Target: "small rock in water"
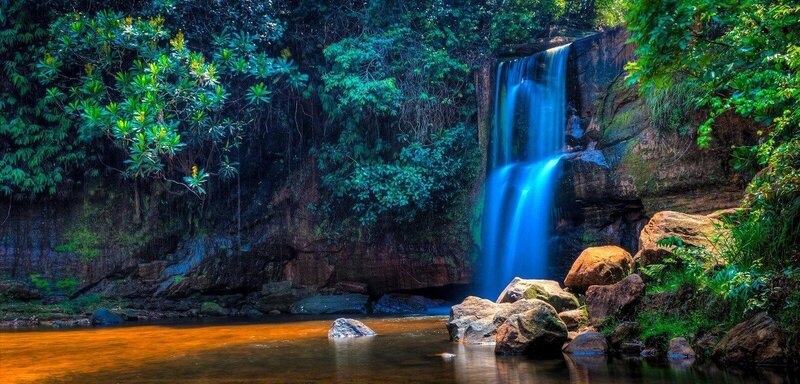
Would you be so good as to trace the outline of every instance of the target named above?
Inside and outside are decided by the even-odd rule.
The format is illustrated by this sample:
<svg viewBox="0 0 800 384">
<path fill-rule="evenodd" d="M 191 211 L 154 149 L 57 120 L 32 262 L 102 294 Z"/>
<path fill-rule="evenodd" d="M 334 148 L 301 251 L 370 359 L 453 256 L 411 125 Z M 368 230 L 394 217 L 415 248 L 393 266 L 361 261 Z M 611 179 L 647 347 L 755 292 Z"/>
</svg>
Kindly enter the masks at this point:
<svg viewBox="0 0 800 384">
<path fill-rule="evenodd" d="M 91 316 L 90 321 L 92 325 L 116 325 L 121 323 L 124 321 L 123 318 L 115 314 L 109 310 L 105 308 L 99 308 L 93 312 Z"/>
<path fill-rule="evenodd" d="M 669 343 L 668 356 L 669 359 L 692 359 L 696 357 L 696 353 L 684 337 L 679 337 L 671 339 Z"/>
<path fill-rule="evenodd" d="M 375 336 L 376 334 L 374 331 L 358 320 L 345 318 L 339 318 L 334 321 L 328 332 L 328 338 L 336 339 L 337 338 L 349 338 L 369 336 Z"/>
</svg>

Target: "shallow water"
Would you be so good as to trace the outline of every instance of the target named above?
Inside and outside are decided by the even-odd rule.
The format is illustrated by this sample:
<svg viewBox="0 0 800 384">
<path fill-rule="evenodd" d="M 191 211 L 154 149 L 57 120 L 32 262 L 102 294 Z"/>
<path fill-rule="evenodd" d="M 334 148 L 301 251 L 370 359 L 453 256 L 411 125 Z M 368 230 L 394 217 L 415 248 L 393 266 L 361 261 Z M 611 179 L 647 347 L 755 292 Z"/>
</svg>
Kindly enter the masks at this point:
<svg viewBox="0 0 800 384">
<path fill-rule="evenodd" d="M 295 318 L 271 320 L 267 323 L 209 323 L 137 325 L 112 328 L 39 331 L 0 331 L 0 383 L 277 383 L 314 383 L 329 382 L 352 383 L 538 383 L 715 383 L 784 382 L 782 375 L 766 372 L 747 375 L 708 367 L 683 367 L 679 365 L 655 365 L 637 360 L 612 360 L 589 357 L 536 361 L 520 357 L 495 357 L 492 346 L 463 346 L 448 342 L 444 316 L 417 318 L 367 318 L 362 321 L 379 333 L 377 337 L 336 341 L 329 341 L 326 337 L 331 319 L 299 321 Z M 439 356 L 445 352 L 457 355 L 449 359 Z"/>
</svg>

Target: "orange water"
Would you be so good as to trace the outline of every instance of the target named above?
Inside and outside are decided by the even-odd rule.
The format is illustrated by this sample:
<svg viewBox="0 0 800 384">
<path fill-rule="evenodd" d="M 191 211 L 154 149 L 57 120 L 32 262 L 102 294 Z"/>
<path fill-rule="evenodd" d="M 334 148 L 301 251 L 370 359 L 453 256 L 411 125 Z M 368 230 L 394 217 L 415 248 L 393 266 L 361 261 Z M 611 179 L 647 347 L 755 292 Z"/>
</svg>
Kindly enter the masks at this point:
<svg viewBox="0 0 800 384">
<path fill-rule="evenodd" d="M 583 358 L 534 361 L 519 357 L 495 357 L 492 346 L 463 346 L 448 342 L 443 317 L 419 318 L 401 318 L 363 319 L 380 336 L 353 340 L 329 341 L 326 336 L 331 319 L 300 321 L 294 319 L 264 323 L 148 325 L 73 330 L 0 332 L 0 383 L 322 383 L 329 382 L 352 383 L 487 383 L 499 382 L 520 383 L 611 383 L 644 382 L 675 383 L 715 382 L 782 382 L 781 375 L 751 377 L 735 375 L 710 368 L 690 368 L 679 365 L 654 366 L 637 360 L 608 362 L 605 358 Z M 439 355 L 445 352 L 457 355 L 448 359 Z"/>
</svg>

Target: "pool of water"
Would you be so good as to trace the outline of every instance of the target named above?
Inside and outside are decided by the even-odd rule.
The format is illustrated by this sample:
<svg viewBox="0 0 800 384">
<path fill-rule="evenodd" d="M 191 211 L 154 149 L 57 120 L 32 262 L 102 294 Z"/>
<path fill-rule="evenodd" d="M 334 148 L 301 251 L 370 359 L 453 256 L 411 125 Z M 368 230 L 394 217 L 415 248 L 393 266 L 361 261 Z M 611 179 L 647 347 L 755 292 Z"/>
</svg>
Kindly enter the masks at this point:
<svg viewBox="0 0 800 384">
<path fill-rule="evenodd" d="M 0 331 L 0 383 L 373 383 L 623 383 L 773 383 L 790 382 L 786 377 L 778 373 L 763 371 L 747 373 L 721 370 L 710 365 L 655 364 L 637 359 L 628 360 L 585 357 L 538 361 L 520 357 L 495 357 L 492 346 L 467 346 L 450 343 L 445 327 L 446 318 L 438 316 L 409 318 L 367 318 L 362 320 L 378 333 L 378 337 L 333 341 L 325 338 L 332 319 L 277 319 L 256 323 L 216 323 L 144 324 L 111 328 L 11 331 Z M 442 357 L 443 353 L 454 353 L 455 357 Z"/>
</svg>

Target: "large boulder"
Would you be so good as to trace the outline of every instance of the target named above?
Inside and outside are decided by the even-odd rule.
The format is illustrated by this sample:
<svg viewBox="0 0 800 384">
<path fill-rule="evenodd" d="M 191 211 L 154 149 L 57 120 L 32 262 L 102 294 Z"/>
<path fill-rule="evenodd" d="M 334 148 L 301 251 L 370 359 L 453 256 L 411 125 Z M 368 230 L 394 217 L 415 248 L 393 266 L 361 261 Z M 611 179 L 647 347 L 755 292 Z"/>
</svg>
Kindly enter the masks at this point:
<svg viewBox="0 0 800 384">
<path fill-rule="evenodd" d="M 328 332 L 328 338 L 334 339 L 341 338 L 350 338 L 372 336 L 376 336 L 375 332 L 363 323 L 355 319 L 343 318 L 337 318 L 332 324 Z"/>
<path fill-rule="evenodd" d="M 435 308 L 443 306 L 445 302 L 441 300 L 436 300 L 417 295 L 393 293 L 383 295 L 373 306 L 373 312 L 381 314 L 421 314 L 426 313 Z"/>
<path fill-rule="evenodd" d="M 457 342 L 465 342 L 465 334 L 468 327 L 473 323 L 479 320 L 491 320 L 499 309 L 497 304 L 489 300 L 480 298 L 475 296 L 469 296 L 460 304 L 455 305 L 451 307 L 449 319 L 447 323 L 447 327 L 451 340 Z"/>
<path fill-rule="evenodd" d="M 93 325 L 105 326 L 112 325 L 116 325 L 120 324 L 124 321 L 123 318 L 112 312 L 106 308 L 99 308 L 93 312 L 90 318 L 90 323 Z"/>
<path fill-rule="evenodd" d="M 633 259 L 630 253 L 619 247 L 615 246 L 602 246 L 598 247 L 591 247 L 584 250 L 575 261 L 572 266 L 565 279 L 564 284 L 574 291 L 584 292 L 589 286 L 596 285 L 607 285 L 616 283 L 632 272 L 633 264 Z"/>
<path fill-rule="evenodd" d="M 572 294 L 564 290 L 557 281 L 547 280 L 525 279 L 515 277 L 500 294 L 496 302 L 499 303 L 512 303 L 518 300 L 525 299 L 536 299 L 544 301 L 550 304 L 559 312 L 568 310 L 577 309 L 579 305 L 578 299 Z"/>
<path fill-rule="evenodd" d="M 713 353 L 713 358 L 722 363 L 736 365 L 782 365 L 786 363 L 787 357 L 787 342 L 785 334 L 779 325 L 767 314 L 762 312 L 750 319 L 734 326 L 716 346 Z"/>
<path fill-rule="evenodd" d="M 568 333 L 567 327 L 558 317 L 556 310 L 550 305 L 541 301 L 536 301 L 536 307 L 522 313 L 511 315 L 497 330 L 495 349 L 495 353 L 502 355 L 514 355 L 525 354 L 535 357 L 545 357 L 557 355 L 560 351 L 563 344 L 567 339 Z"/>
<path fill-rule="evenodd" d="M 680 239 L 686 244 L 702 247 L 711 247 L 713 238 L 719 235 L 718 225 L 720 221 L 701 215 L 693 215 L 677 212 L 665 211 L 655 213 L 650 220 L 641 231 L 639 239 L 639 250 L 634 258 L 639 265 L 643 266 L 660 263 L 666 258 L 675 256 L 670 248 L 658 246 L 656 242 L 669 237 L 676 237 Z"/>
<path fill-rule="evenodd" d="M 542 301 L 534 299 L 530 300 L 526 299 L 520 300 L 513 303 L 506 303 L 496 304 L 487 300 L 470 297 L 461 304 L 451 309 L 451 317 L 447 327 L 451 332 L 451 340 L 471 344 L 491 344 L 495 343 L 497 328 L 505 322 L 510 316 L 537 308 L 542 305 L 550 305 Z"/>
<path fill-rule="evenodd" d="M 585 299 L 590 322 L 592 325 L 601 325 L 606 318 L 613 316 L 619 316 L 628 312 L 636 302 L 642 298 L 645 292 L 645 286 L 640 276 L 636 274 L 632 274 L 614 285 L 598 285 L 590 286 L 586 293 Z"/>
<path fill-rule="evenodd" d="M 292 304 L 289 311 L 294 314 L 367 314 L 369 296 L 358 294 L 346 294 L 344 295 L 319 295 L 308 297 Z"/>
<path fill-rule="evenodd" d="M 564 349 L 564 352 L 575 355 L 602 355 L 607 354 L 609 347 L 606 338 L 602 333 L 596 332 L 588 332 L 577 335 L 572 341 L 570 341 Z"/>
</svg>

